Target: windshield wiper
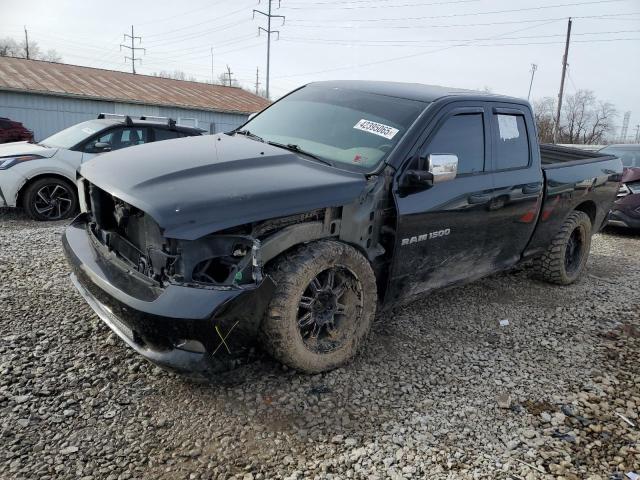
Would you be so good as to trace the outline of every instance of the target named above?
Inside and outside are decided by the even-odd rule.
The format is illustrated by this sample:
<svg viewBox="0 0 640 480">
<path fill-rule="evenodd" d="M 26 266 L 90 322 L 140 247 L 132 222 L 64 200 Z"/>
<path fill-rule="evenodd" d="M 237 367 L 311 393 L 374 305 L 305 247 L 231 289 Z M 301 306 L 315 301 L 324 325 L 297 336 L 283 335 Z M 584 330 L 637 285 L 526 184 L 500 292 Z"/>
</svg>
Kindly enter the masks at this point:
<svg viewBox="0 0 640 480">
<path fill-rule="evenodd" d="M 307 156 L 313 159 L 330 166 L 333 166 L 331 162 L 319 157 L 316 155 L 305 150 L 300 148 L 297 144 L 283 144 L 276 142 L 271 141 L 267 141 L 268 144 L 274 146 Z"/>
<path fill-rule="evenodd" d="M 254 134 L 248 130 L 239 130 L 234 133 L 238 134 L 243 135 L 254 140 L 259 141 L 263 143 L 265 142 L 263 138 L 259 136 Z"/>
</svg>

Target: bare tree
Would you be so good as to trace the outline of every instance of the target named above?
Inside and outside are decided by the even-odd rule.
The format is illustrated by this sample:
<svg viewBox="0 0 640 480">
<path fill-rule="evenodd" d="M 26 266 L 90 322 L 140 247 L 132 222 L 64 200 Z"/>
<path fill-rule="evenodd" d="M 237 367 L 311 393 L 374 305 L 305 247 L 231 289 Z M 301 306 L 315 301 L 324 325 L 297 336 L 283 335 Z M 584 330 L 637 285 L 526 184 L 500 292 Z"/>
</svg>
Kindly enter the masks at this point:
<svg viewBox="0 0 640 480">
<path fill-rule="evenodd" d="M 588 144 L 600 144 L 605 143 L 607 137 L 615 131 L 614 121 L 617 116 L 617 112 L 615 108 L 611 103 L 599 101 L 597 106 L 592 115 L 592 120 L 590 128 L 585 133 L 583 136 L 583 143 Z"/>
<path fill-rule="evenodd" d="M 563 122 L 560 127 L 560 137 L 563 143 L 576 143 L 591 144 L 604 142 L 607 136 L 614 131 L 613 122 L 617 114 L 616 110 L 613 105 L 607 102 L 598 101 L 594 93 L 589 90 L 578 90 L 576 93 L 567 97 L 566 107 L 563 112 Z"/>
<path fill-rule="evenodd" d="M 538 133 L 538 139 L 540 143 L 552 143 L 555 123 L 555 119 L 554 115 L 556 108 L 556 104 L 554 99 L 550 97 L 545 97 L 533 102 L 534 117 Z"/>
<path fill-rule="evenodd" d="M 607 139 L 614 131 L 614 121 L 617 115 L 615 107 L 609 102 L 598 101 L 594 93 L 588 90 L 579 90 L 575 94 L 567 96 L 563 108 L 559 133 L 559 143 L 576 144 L 596 144 L 605 143 Z M 556 99 L 549 97 L 534 101 L 534 114 L 540 143 L 552 143 L 555 124 L 554 114 L 556 107 Z"/>
<path fill-rule="evenodd" d="M 152 75 L 159 77 L 180 80 L 191 81 L 195 82 L 198 80 L 194 76 L 188 75 L 184 72 L 180 70 L 168 71 L 163 70 L 159 72 L 153 72 Z"/>
<path fill-rule="evenodd" d="M 20 42 L 15 41 L 13 38 L 8 37 L 0 40 L 0 56 L 5 56 L 21 58 L 26 58 L 27 56 L 26 45 L 24 41 Z M 62 58 L 55 49 L 50 49 L 45 52 L 42 51 L 37 42 L 31 41 L 29 44 L 29 59 L 42 60 L 54 62 L 58 62 L 62 61 Z"/>
</svg>

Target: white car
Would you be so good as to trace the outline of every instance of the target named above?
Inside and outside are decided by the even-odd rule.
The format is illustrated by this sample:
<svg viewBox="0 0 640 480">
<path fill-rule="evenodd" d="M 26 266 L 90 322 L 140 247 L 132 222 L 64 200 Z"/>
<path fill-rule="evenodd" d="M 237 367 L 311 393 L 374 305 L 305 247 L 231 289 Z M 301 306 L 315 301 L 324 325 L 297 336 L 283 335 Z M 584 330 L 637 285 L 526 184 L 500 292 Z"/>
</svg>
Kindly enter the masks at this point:
<svg viewBox="0 0 640 480">
<path fill-rule="evenodd" d="M 127 147 L 150 142 L 204 134 L 201 129 L 176 125 L 175 121 L 168 119 L 156 119 L 152 120 L 141 117 L 133 119 L 129 117 L 107 118 L 106 114 L 100 114 L 98 119 L 83 122 L 61 131 L 37 143 L 19 142 L 0 144 L 0 207 L 23 207 L 29 216 L 36 220 L 57 220 L 71 217 L 78 209 L 78 199 L 75 185 L 77 168 L 84 162 L 98 154 Z"/>
</svg>

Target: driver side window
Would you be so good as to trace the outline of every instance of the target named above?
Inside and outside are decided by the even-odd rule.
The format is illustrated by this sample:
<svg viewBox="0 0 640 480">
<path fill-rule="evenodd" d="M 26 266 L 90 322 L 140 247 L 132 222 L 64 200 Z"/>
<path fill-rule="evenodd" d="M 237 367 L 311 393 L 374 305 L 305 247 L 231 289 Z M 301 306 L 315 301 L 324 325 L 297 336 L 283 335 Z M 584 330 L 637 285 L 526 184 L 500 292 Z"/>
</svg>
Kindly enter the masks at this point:
<svg viewBox="0 0 640 480">
<path fill-rule="evenodd" d="M 113 145 L 113 137 L 116 130 L 111 130 L 93 139 L 86 144 L 83 150 L 87 153 L 100 153 L 103 151 L 95 148 L 97 143 L 103 143 L 107 144 L 111 146 Z"/>
<path fill-rule="evenodd" d="M 444 122 L 434 136 L 421 150 L 420 157 L 426 159 L 429 154 L 455 154 L 458 158 L 457 175 L 483 172 L 485 167 L 485 145 L 484 120 L 483 113 L 455 114 Z"/>
</svg>

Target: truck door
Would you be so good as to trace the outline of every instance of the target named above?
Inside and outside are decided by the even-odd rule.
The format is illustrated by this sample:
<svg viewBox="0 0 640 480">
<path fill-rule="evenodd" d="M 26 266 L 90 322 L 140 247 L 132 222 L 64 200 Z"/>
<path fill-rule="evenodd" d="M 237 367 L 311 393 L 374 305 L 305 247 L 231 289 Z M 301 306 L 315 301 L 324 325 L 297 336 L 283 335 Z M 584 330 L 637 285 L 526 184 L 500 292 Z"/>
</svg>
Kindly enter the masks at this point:
<svg viewBox="0 0 640 480">
<path fill-rule="evenodd" d="M 397 228 L 397 238 L 389 288 L 390 300 L 395 300 L 482 275 L 488 267 L 484 260 L 485 241 L 493 181 L 487 172 L 490 153 L 488 118 L 483 103 L 475 104 L 464 102 L 464 106 L 453 106 L 442 112 L 430 123 L 423 139 L 419 144 L 419 157 L 425 159 L 430 154 L 452 154 L 458 156 L 458 165 L 455 178 L 417 191 L 404 191 L 401 187 L 393 188 L 398 215 Z M 415 156 L 397 173 L 399 186 L 407 170 L 417 168 L 410 164 L 421 161 Z"/>
<path fill-rule="evenodd" d="M 534 231 L 542 200 L 544 182 L 539 158 L 539 150 L 532 118 L 525 108 L 509 104 L 493 104 L 490 113 L 490 123 L 492 150 L 491 176 L 494 182 L 489 213 L 485 255 L 491 258 L 495 270 L 505 269 L 518 262 Z"/>
</svg>

